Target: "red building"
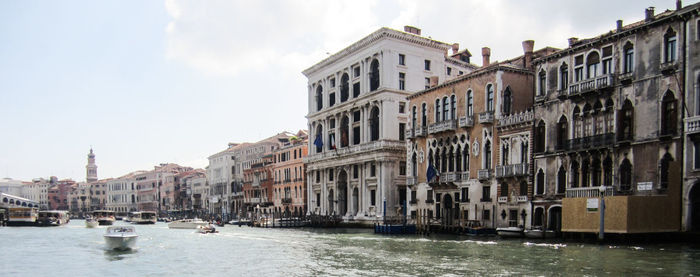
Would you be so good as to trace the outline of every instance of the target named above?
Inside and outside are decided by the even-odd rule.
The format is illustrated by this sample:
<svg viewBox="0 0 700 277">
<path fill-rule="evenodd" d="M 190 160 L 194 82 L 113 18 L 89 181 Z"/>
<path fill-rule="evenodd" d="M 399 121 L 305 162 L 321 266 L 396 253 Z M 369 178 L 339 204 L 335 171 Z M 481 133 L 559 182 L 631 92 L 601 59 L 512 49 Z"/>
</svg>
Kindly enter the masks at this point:
<svg viewBox="0 0 700 277">
<path fill-rule="evenodd" d="M 273 169 L 274 165 L 273 160 L 273 154 L 268 154 L 270 155 L 263 156 L 260 162 L 252 164 L 250 169 L 244 170 L 244 182 L 243 186 L 244 198 L 244 210 L 248 211 L 249 216 L 256 213 L 265 214 L 271 214 L 274 208 L 272 200 L 273 198 Z"/>
</svg>

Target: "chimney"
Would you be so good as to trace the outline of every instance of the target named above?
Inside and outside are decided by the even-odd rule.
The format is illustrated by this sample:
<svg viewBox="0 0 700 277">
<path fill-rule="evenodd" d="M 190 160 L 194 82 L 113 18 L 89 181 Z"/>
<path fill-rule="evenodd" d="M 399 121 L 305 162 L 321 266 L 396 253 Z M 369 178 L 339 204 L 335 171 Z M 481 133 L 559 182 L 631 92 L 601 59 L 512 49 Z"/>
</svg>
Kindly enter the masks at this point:
<svg viewBox="0 0 700 277">
<path fill-rule="evenodd" d="M 523 67 L 528 67 L 531 65 L 532 55 L 534 47 L 534 40 L 526 40 L 522 42 L 522 45 L 524 53 L 524 62 Z"/>
<path fill-rule="evenodd" d="M 439 77 L 437 76 L 432 76 L 428 79 L 430 80 L 429 84 L 429 88 L 430 86 L 431 88 L 437 86 L 439 81 Z"/>
<path fill-rule="evenodd" d="M 452 55 L 454 55 L 458 53 L 459 49 L 459 43 L 453 43 L 452 46 Z"/>
<path fill-rule="evenodd" d="M 406 25 L 405 27 L 404 25 L 404 31 L 408 33 L 414 34 L 420 36 L 421 34 L 421 29 L 418 28 L 413 26 Z"/>
<path fill-rule="evenodd" d="M 577 41 L 578 43 L 578 38 L 574 37 L 572 37 L 568 39 L 569 47 L 572 47 Z"/>
<path fill-rule="evenodd" d="M 622 31 L 623 25 L 623 21 L 621 20 L 617 20 L 616 23 L 616 29 L 618 32 Z"/>
<path fill-rule="evenodd" d="M 483 58 L 482 67 L 488 66 L 490 63 L 490 48 L 488 47 L 483 47 L 482 50 L 482 56 Z"/>
<path fill-rule="evenodd" d="M 676 10 L 681 10 L 682 8 L 682 2 L 681 0 L 677 0 L 676 3 Z"/>
<path fill-rule="evenodd" d="M 651 21 L 654 17 L 654 7 L 650 7 L 645 10 L 645 21 Z"/>
</svg>

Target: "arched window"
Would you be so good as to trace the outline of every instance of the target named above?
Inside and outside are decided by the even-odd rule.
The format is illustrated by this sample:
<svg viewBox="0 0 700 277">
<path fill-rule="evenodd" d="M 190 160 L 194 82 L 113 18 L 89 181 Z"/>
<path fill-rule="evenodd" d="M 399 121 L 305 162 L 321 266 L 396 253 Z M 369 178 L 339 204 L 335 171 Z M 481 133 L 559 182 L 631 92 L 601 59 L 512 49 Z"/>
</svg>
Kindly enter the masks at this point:
<svg viewBox="0 0 700 277">
<path fill-rule="evenodd" d="M 349 97 L 349 77 L 347 73 L 344 73 L 341 78 L 340 87 L 340 101 L 343 102 L 347 101 Z"/>
<path fill-rule="evenodd" d="M 519 195 L 523 196 L 527 196 L 528 192 L 528 186 L 526 181 L 522 180 L 520 183 L 519 190 Z"/>
<path fill-rule="evenodd" d="M 503 95 L 503 112 L 506 116 L 507 115 L 511 114 L 512 106 L 511 102 L 512 98 L 512 94 L 510 89 L 511 88 L 507 87 Z"/>
<path fill-rule="evenodd" d="M 599 75 L 598 74 L 600 61 L 600 57 L 598 53 L 599 52 L 593 52 L 588 55 L 588 56 L 586 60 L 586 70 L 587 78 L 594 78 Z"/>
<path fill-rule="evenodd" d="M 379 140 L 380 121 L 379 116 L 379 110 L 377 107 L 373 107 L 370 114 L 371 114 L 370 118 L 371 134 L 371 141 L 374 141 Z"/>
<path fill-rule="evenodd" d="M 590 175 L 589 164 L 588 160 L 584 160 L 586 159 L 582 160 L 581 171 L 581 187 L 588 187 L 590 184 Z"/>
<path fill-rule="evenodd" d="M 560 166 L 560 167 L 557 174 L 557 194 L 561 194 L 565 192 L 566 188 L 566 171 L 564 167 L 562 166 Z"/>
<path fill-rule="evenodd" d="M 676 60 L 676 47 L 677 39 L 676 32 L 671 28 L 669 28 L 664 36 L 664 62 L 667 63 L 672 62 Z"/>
<path fill-rule="evenodd" d="M 443 148 L 441 152 L 441 172 L 447 172 L 449 164 L 448 157 L 449 154 L 447 148 Z"/>
<path fill-rule="evenodd" d="M 535 139 L 535 152 L 540 153 L 544 152 L 545 150 L 545 141 L 546 127 L 544 121 L 540 121 L 536 128 Z"/>
<path fill-rule="evenodd" d="M 580 138 L 582 135 L 582 119 L 581 115 L 580 110 L 577 105 L 576 107 L 575 105 L 572 115 L 574 126 L 573 138 Z"/>
<path fill-rule="evenodd" d="M 444 97 L 442 103 L 443 108 L 442 121 L 448 120 L 450 119 L 449 108 L 450 102 L 449 104 L 449 99 L 448 97 Z"/>
<path fill-rule="evenodd" d="M 460 145 L 457 145 L 455 152 L 455 171 L 462 171 L 462 156 L 461 158 L 462 153 Z"/>
<path fill-rule="evenodd" d="M 571 188 L 578 188 L 579 186 L 579 181 L 580 177 L 579 170 L 579 166 L 578 162 L 574 161 L 572 161 L 571 168 Z"/>
<path fill-rule="evenodd" d="M 323 89 L 321 85 L 318 85 L 316 89 L 316 99 L 317 111 L 320 111 L 323 107 Z"/>
<path fill-rule="evenodd" d="M 449 150 L 448 165 L 449 163 L 448 170 L 449 172 L 453 172 L 455 171 L 454 154 L 454 150 L 451 146 Z"/>
<path fill-rule="evenodd" d="M 593 187 L 597 187 L 601 185 L 601 164 L 600 160 L 597 156 L 593 158 L 591 166 L 592 184 Z"/>
<path fill-rule="evenodd" d="M 592 135 L 592 128 L 593 124 L 592 120 L 591 105 L 587 103 L 586 103 L 583 108 L 582 116 L 583 118 L 583 137 L 593 136 Z"/>
<path fill-rule="evenodd" d="M 487 139 L 484 145 L 484 169 L 490 169 L 491 167 L 491 144 L 490 140 Z"/>
<path fill-rule="evenodd" d="M 598 100 L 594 105 L 592 115 L 593 124 L 592 122 L 593 131 L 592 134 L 594 135 L 598 135 L 603 133 L 604 131 L 604 122 L 605 124 L 604 116 L 602 113 L 602 103 Z"/>
<path fill-rule="evenodd" d="M 421 116 L 421 126 L 423 127 L 427 126 L 427 107 L 426 103 L 422 103 Z"/>
<path fill-rule="evenodd" d="M 323 131 L 322 125 L 319 124 L 316 129 L 316 137 L 314 141 L 314 145 L 316 146 L 316 153 L 321 153 L 323 150 L 323 141 L 322 137 Z"/>
<path fill-rule="evenodd" d="M 370 68 L 370 91 L 374 91 L 378 89 L 380 84 L 379 64 L 378 60 L 374 59 L 371 63 Z"/>
<path fill-rule="evenodd" d="M 614 107 L 613 100 L 609 98 L 608 98 L 605 103 L 605 107 L 606 133 L 614 133 Z"/>
<path fill-rule="evenodd" d="M 464 148 L 462 152 L 463 164 L 463 171 L 468 172 L 469 170 L 469 144 L 467 143 Z"/>
<path fill-rule="evenodd" d="M 493 103 L 494 99 L 493 85 L 489 84 L 486 89 L 487 91 L 487 101 L 486 105 L 487 111 L 493 111 L 494 109 Z"/>
<path fill-rule="evenodd" d="M 566 90 L 568 86 L 568 65 L 565 63 L 563 63 L 560 67 L 560 83 L 559 81 L 560 86 L 559 89 L 562 90 Z"/>
<path fill-rule="evenodd" d="M 540 96 L 544 96 L 546 93 L 546 73 L 544 69 L 543 69 L 539 71 L 538 88 L 537 95 Z"/>
<path fill-rule="evenodd" d="M 620 167 L 619 171 L 620 177 L 620 189 L 624 191 L 630 190 L 632 187 L 632 166 L 630 161 L 626 158 L 625 158 L 621 164 Z"/>
<path fill-rule="evenodd" d="M 412 126 L 412 130 L 416 131 L 415 130 L 417 126 L 417 108 L 418 107 L 414 106 L 412 108 L 412 122 L 411 120 Z"/>
<path fill-rule="evenodd" d="M 668 90 L 665 94 L 662 101 L 662 113 L 661 117 L 662 121 L 661 132 L 662 135 L 676 135 L 677 116 L 677 112 L 676 101 L 672 91 Z"/>
<path fill-rule="evenodd" d="M 342 118 L 341 125 L 341 147 L 347 147 L 349 144 L 349 119 L 346 115 Z"/>
<path fill-rule="evenodd" d="M 430 165 L 434 165 L 432 166 L 436 167 L 434 160 L 433 150 L 431 150 L 433 149 L 429 150 L 428 159 L 428 164 Z"/>
<path fill-rule="evenodd" d="M 442 108 L 440 103 L 440 99 L 439 98 L 435 100 L 435 115 L 434 122 L 436 123 L 441 121 L 441 110 Z"/>
<path fill-rule="evenodd" d="M 540 195 L 544 194 L 545 188 L 545 182 L 544 177 L 545 179 L 544 173 L 542 169 L 539 169 L 536 177 L 537 177 L 536 185 L 537 184 L 536 190 L 536 194 Z"/>
<path fill-rule="evenodd" d="M 557 149 L 561 150 L 566 149 L 566 146 L 568 138 L 568 122 L 565 116 L 562 116 L 559 121 L 557 125 Z"/>
<path fill-rule="evenodd" d="M 659 165 L 659 169 L 660 179 L 659 184 L 661 189 L 667 189 L 669 184 L 670 166 L 670 164 L 673 160 L 672 156 L 668 153 L 666 153 L 661 160 Z"/>
<path fill-rule="evenodd" d="M 456 119 L 456 114 L 457 116 L 456 109 L 456 97 L 455 95 L 451 95 L 450 102 L 450 119 Z"/>
<path fill-rule="evenodd" d="M 504 165 L 508 165 L 509 163 L 509 155 L 510 153 L 508 144 L 503 144 L 502 149 L 502 163 L 500 164 Z"/>
<path fill-rule="evenodd" d="M 607 156 L 603 162 L 603 185 L 607 187 L 611 186 L 613 185 L 612 178 L 613 178 L 612 173 L 613 170 L 612 161 L 611 157 Z"/>
<path fill-rule="evenodd" d="M 623 73 L 629 73 L 633 72 L 634 66 L 634 47 L 632 43 L 628 42 L 624 45 L 623 50 L 624 54 L 623 61 Z"/>
<path fill-rule="evenodd" d="M 434 161 L 434 168 L 438 171 L 440 171 L 441 167 L 440 168 L 441 164 L 440 148 L 436 148 L 435 150 Z"/>
<path fill-rule="evenodd" d="M 473 116 L 473 98 L 472 91 L 470 90 L 468 91 L 467 92 L 467 106 L 466 115 L 469 117 Z"/>
<path fill-rule="evenodd" d="M 417 163 L 417 157 L 416 153 L 413 153 L 411 161 L 412 171 L 412 176 L 414 177 L 418 176 Z"/>
</svg>

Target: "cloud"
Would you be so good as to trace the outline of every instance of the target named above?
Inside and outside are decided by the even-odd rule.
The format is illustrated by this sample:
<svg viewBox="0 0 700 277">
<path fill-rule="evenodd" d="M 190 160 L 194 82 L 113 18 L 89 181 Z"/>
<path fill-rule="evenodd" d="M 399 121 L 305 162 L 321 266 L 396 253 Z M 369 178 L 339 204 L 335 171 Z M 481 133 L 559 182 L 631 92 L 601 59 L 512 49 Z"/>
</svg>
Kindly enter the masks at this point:
<svg viewBox="0 0 700 277">
<path fill-rule="evenodd" d="M 354 40 L 359 39 L 378 27 L 378 20 L 372 10 L 376 4 L 374 0 L 358 1 L 345 0 L 341 1 L 211 1 L 204 5 L 197 1 L 175 0 L 165 0 L 165 8 L 171 19 L 166 28 L 166 58 L 170 60 L 180 62 L 204 72 L 215 75 L 234 76 L 243 71 L 252 70 L 262 72 L 278 69 L 286 69 L 300 71 L 325 57 L 325 53 L 338 51 Z"/>
</svg>

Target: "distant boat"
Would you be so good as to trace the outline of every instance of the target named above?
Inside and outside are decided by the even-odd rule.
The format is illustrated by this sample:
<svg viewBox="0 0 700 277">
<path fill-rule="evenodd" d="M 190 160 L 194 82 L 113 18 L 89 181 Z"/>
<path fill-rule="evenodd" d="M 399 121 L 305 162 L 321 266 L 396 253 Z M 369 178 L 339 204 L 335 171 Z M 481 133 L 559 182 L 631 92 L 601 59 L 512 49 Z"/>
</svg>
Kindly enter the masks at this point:
<svg viewBox="0 0 700 277">
<path fill-rule="evenodd" d="M 519 238 L 523 237 L 523 228 L 519 227 L 503 227 L 501 228 L 496 228 L 496 231 L 499 236 L 503 238 Z"/>
<path fill-rule="evenodd" d="M 37 226 L 59 226 L 69 223 L 70 219 L 67 211 L 53 210 L 48 211 L 39 211 L 38 215 Z"/>
<path fill-rule="evenodd" d="M 7 226 L 36 226 L 37 221 L 38 217 L 38 208 L 34 207 L 13 207 L 8 209 L 8 215 Z"/>
<path fill-rule="evenodd" d="M 546 230 L 535 228 L 536 229 L 525 230 L 524 233 L 525 237 L 533 239 L 545 239 L 552 238 L 556 237 L 556 232 L 552 230 Z"/>
<path fill-rule="evenodd" d="M 148 211 L 144 211 L 140 212 L 134 212 L 131 217 L 130 219 L 131 223 L 138 224 L 155 224 L 157 220 L 156 212 Z"/>
<path fill-rule="evenodd" d="M 114 212 L 113 211 L 105 210 L 96 210 L 94 211 L 93 212 L 93 218 L 94 218 L 98 221 L 99 225 L 112 225 L 115 220 Z"/>
<path fill-rule="evenodd" d="M 219 233 L 218 232 L 214 226 L 210 224 L 206 225 L 197 226 L 197 232 L 202 234 L 217 233 Z"/>
<path fill-rule="evenodd" d="M 200 226 L 204 226 L 210 224 L 197 218 L 194 219 L 186 219 L 178 220 L 168 223 L 168 227 L 171 229 L 197 229 L 199 225 Z"/>
<path fill-rule="evenodd" d="M 98 226 L 99 224 L 97 220 L 93 218 L 87 218 L 85 221 L 86 227 L 89 228 L 94 228 Z"/>
<path fill-rule="evenodd" d="M 119 250 L 126 250 L 130 249 L 135 245 L 138 235 L 135 230 L 134 226 L 111 226 L 113 227 L 108 227 L 104 235 L 103 235 L 108 249 Z"/>
</svg>

